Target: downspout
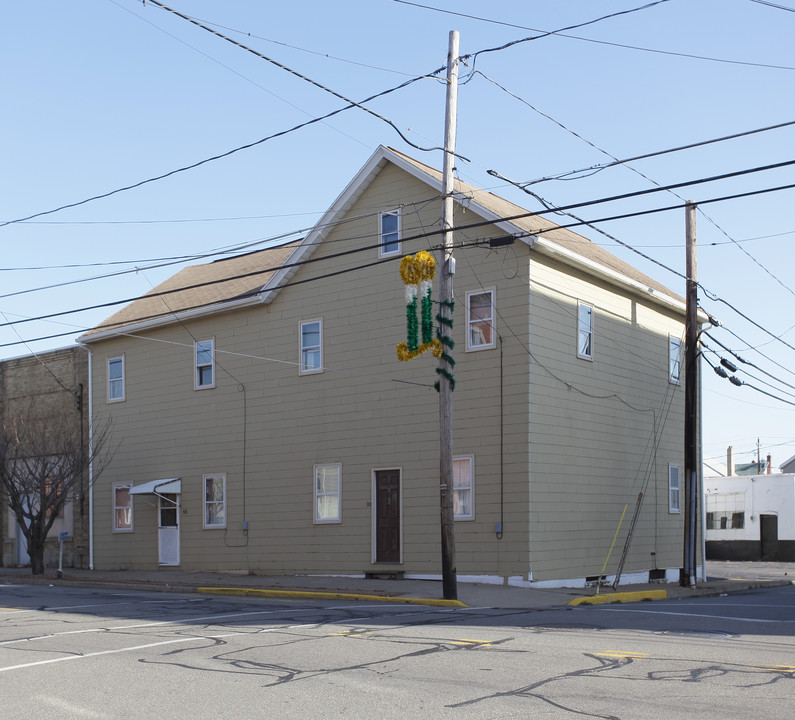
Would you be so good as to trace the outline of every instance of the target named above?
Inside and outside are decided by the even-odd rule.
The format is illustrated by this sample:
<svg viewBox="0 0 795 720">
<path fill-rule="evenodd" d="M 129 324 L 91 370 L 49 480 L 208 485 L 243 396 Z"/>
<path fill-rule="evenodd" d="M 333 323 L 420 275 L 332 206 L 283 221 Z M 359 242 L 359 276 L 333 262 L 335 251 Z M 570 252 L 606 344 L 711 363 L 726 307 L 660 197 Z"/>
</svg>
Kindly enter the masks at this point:
<svg viewBox="0 0 795 720">
<path fill-rule="evenodd" d="M 93 466 L 93 354 L 90 347 L 84 346 L 88 351 L 88 406 L 89 436 L 88 440 L 89 446 L 89 569 L 94 570 L 94 512 L 93 493 L 94 489 Z"/>
</svg>

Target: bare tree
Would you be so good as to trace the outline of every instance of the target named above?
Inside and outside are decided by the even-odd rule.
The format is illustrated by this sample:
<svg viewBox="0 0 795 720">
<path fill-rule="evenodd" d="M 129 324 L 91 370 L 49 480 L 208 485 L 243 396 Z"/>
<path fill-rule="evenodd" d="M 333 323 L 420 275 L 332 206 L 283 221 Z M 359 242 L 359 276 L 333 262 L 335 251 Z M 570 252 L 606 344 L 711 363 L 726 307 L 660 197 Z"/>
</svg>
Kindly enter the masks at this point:
<svg viewBox="0 0 795 720">
<path fill-rule="evenodd" d="M 107 426 L 94 434 L 90 444 L 85 437 L 80 424 L 69 413 L 37 412 L 33 402 L 27 411 L 18 413 L 4 420 L 0 426 L 0 483 L 5 492 L 8 505 L 26 539 L 33 574 L 42 574 L 44 570 L 44 553 L 47 536 L 58 516 L 62 514 L 65 506 L 87 487 L 88 468 L 93 462 L 93 480 L 96 480 L 105 462 L 105 447 L 108 436 Z"/>
</svg>

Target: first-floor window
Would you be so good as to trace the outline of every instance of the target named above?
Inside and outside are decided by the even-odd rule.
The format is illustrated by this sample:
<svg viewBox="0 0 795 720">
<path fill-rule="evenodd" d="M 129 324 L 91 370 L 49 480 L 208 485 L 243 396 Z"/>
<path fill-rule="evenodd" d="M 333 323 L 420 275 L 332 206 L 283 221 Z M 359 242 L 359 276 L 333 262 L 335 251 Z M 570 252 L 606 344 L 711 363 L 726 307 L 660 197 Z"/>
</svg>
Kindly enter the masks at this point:
<svg viewBox="0 0 795 720">
<path fill-rule="evenodd" d="M 586 359 L 592 359 L 593 355 L 593 308 L 588 305 L 580 303 L 578 307 L 578 330 L 577 351 L 578 357 Z"/>
<path fill-rule="evenodd" d="M 322 320 L 313 320 L 300 323 L 300 373 L 305 374 L 322 372 Z"/>
<path fill-rule="evenodd" d="M 474 472 L 472 455 L 464 457 L 458 457 L 453 459 L 453 501 L 454 517 L 457 519 L 470 519 L 474 517 L 473 494 L 473 476 Z"/>
<path fill-rule="evenodd" d="M 226 514 L 225 510 L 226 502 L 226 475 L 208 475 L 204 477 L 204 528 L 221 528 L 226 527 Z"/>
<path fill-rule="evenodd" d="M 133 512 L 132 497 L 130 493 L 131 484 L 118 484 L 113 487 L 114 509 L 114 531 L 120 532 L 133 530 Z"/>
<path fill-rule="evenodd" d="M 673 465 L 669 465 L 669 475 L 668 479 L 669 495 L 669 513 L 680 513 L 680 470 L 679 466 Z"/>
<path fill-rule="evenodd" d="M 213 339 L 209 339 L 195 342 L 195 389 L 214 387 L 214 343 Z"/>
<path fill-rule="evenodd" d="M 333 464 L 329 465 L 316 465 L 314 471 L 315 523 L 330 523 L 341 522 L 341 505 L 340 501 L 341 489 L 341 464 Z"/>
</svg>

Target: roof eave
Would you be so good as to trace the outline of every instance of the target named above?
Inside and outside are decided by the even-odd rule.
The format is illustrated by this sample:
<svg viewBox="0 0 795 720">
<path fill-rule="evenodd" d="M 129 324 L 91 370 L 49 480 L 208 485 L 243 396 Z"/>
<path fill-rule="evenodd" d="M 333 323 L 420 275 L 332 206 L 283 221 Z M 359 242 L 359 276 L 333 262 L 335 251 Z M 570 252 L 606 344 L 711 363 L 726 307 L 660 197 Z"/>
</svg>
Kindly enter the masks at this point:
<svg viewBox="0 0 795 720">
<path fill-rule="evenodd" d="M 665 306 L 681 314 L 685 314 L 686 308 L 685 302 L 661 292 L 612 269 L 583 257 L 547 240 L 541 236 L 537 236 L 533 247 L 538 251 L 551 256 L 557 256 L 568 264 L 577 266 L 613 284 L 618 284 L 640 295 L 651 298 L 655 302 Z M 702 311 L 699 315 L 700 322 L 708 322 L 708 317 Z"/>
<path fill-rule="evenodd" d="M 82 335 L 77 338 L 77 343 L 88 344 L 107 339 L 146 331 L 174 324 L 180 322 L 260 304 L 263 300 L 259 294 L 255 294 L 231 301 L 219 303 L 191 310 L 174 312 L 162 317 L 123 325 L 118 327 Z"/>
</svg>

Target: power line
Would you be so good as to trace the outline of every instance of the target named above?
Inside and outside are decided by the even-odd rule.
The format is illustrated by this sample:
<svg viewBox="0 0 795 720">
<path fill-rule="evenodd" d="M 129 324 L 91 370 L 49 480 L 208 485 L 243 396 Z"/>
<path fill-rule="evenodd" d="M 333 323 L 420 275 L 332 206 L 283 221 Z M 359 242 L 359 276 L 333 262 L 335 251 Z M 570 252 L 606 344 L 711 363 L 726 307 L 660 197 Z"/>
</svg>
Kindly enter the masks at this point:
<svg viewBox="0 0 795 720">
<path fill-rule="evenodd" d="M 422 75 L 411 79 L 397 86 L 370 96 L 357 103 L 348 105 L 292 127 L 272 134 L 255 141 L 237 147 L 230 150 L 150 178 L 78 201 L 62 205 L 52 209 L 35 213 L 21 218 L 0 222 L 0 227 L 19 223 L 79 206 L 152 183 L 215 161 L 275 139 L 334 116 L 353 108 L 406 87 L 417 81 L 431 77 L 431 75 Z"/>
<path fill-rule="evenodd" d="M 572 223 L 534 230 L 529 234 L 538 235 L 557 230 L 595 223 L 612 221 L 659 213 L 675 209 L 680 209 L 683 205 L 675 205 L 654 209 L 604 217 L 589 221 L 580 221 Z M 503 222 L 533 216 L 543 215 L 547 212 L 560 212 L 573 208 L 602 203 L 664 190 L 669 188 L 655 188 L 647 190 L 577 204 L 560 208 L 555 211 L 526 212 L 499 219 Z M 59 312 L 18 321 L 15 324 L 53 318 L 69 314 L 108 307 L 133 301 L 138 297 L 117 301 L 113 301 L 73 310 Z M 275 271 L 287 266 L 280 266 L 280 268 L 271 268 L 224 279 L 166 291 L 162 294 L 168 294 L 257 275 Z M 795 184 L 788 185 L 698 201 L 703 204 L 756 195 L 795 187 Z M 712 300 L 722 302 L 759 327 L 765 329 L 760 325 L 746 316 L 729 303 L 715 295 L 699 285 Z M 453 230 L 466 230 L 493 224 L 495 220 L 486 220 L 459 226 Z M 444 231 L 439 229 L 413 235 L 402 240 L 406 241 L 423 238 L 440 234 Z M 649 257 L 627 244 L 621 243 L 627 248 L 650 259 L 665 269 L 682 277 L 681 273 Z M 336 257 L 379 247 L 380 243 L 339 253 L 326 257 Z M 679 186 L 707 182 L 717 178 L 706 178 L 688 183 L 677 184 Z M 311 259 L 294 264 L 299 265 L 316 261 L 316 259 Z M 773 337 L 794 349 L 786 342 L 766 331 Z M 766 168 L 759 168 L 754 170 L 740 171 L 741 174 Z M 49 339 L 60 335 L 54 335 L 43 339 Z M 789 161 L 783 164 L 791 164 L 795 161 Z M 732 173 L 727 176 L 737 175 Z"/>
<path fill-rule="evenodd" d="M 773 8 L 795 13 L 795 8 L 790 7 L 771 2 L 768 0 L 751 0 L 751 2 L 767 6 Z"/>
<path fill-rule="evenodd" d="M 545 37 L 553 35 L 595 44 L 608 46 L 637 51 L 720 63 L 762 68 L 795 71 L 795 67 L 754 62 L 733 60 L 727 59 L 644 47 L 596 39 L 570 34 L 560 31 L 546 31 L 535 28 L 509 23 L 457 12 L 403 0 L 393 0 L 396 2 L 442 13 L 449 14 L 510 27 L 542 33 L 539 37 Z M 531 40 L 536 38 L 528 38 L 524 40 Z"/>
<path fill-rule="evenodd" d="M 614 162 L 593 170 L 589 176 L 593 175 L 607 167 L 622 165 L 659 188 L 661 184 L 629 164 L 633 159 L 625 160 L 620 160 L 610 153 L 537 108 L 523 98 L 508 90 L 503 86 L 482 73 L 478 72 L 484 78 L 563 129 L 603 154 L 613 159 Z M 698 207 L 698 212 L 730 241 L 735 245 L 759 267 L 789 293 L 795 296 L 795 291 L 780 279 L 776 275 L 736 241 L 711 217 L 702 208 Z M 497 175 L 537 199 L 544 205 L 549 208 L 548 203 L 527 189 L 528 183 L 518 183 Z M 722 139 L 730 139 L 763 131 L 757 130 L 726 137 Z M 684 148 L 689 148 L 721 141 L 722 138 L 701 143 L 696 143 Z M 598 228 L 593 228 L 616 242 L 624 244 Z M 643 155 L 635 159 L 651 157 L 665 153 L 660 152 Z M 794 121 L 767 128 L 771 129 L 795 124 Z M 671 194 L 685 202 L 685 198 L 670 189 Z M 493 175 L 493 171 L 486 171 Z M 581 175 L 578 179 L 586 176 Z M 672 152 L 676 150 L 663 151 Z M 576 178 L 566 178 L 570 180 Z"/>
<path fill-rule="evenodd" d="M 715 350 L 702 342 L 700 346 L 715 355 L 722 366 L 731 372 L 743 372 L 755 380 L 775 390 L 791 397 L 795 398 L 795 394 L 778 387 L 769 382 L 758 377 L 749 371 L 738 367 L 724 358 Z M 794 386 L 767 373 L 762 371 L 771 377 L 777 382 L 795 390 Z"/>
<path fill-rule="evenodd" d="M 439 146 L 427 148 L 419 146 L 408 139 L 401 131 L 394 122 L 377 112 L 345 96 L 272 58 L 249 47 L 188 16 L 161 3 L 157 0 L 149 0 L 149 2 L 202 29 L 236 46 L 314 86 L 388 124 L 401 138 L 404 142 L 418 150 L 423 151 L 445 150 Z M 445 69 L 444 65 L 432 74 Z M 414 82 L 413 78 L 410 82 Z"/>
<path fill-rule="evenodd" d="M 755 386 L 734 376 L 728 376 L 722 368 L 718 368 L 710 362 L 710 360 L 705 355 L 701 355 L 704 359 L 716 372 L 718 374 L 728 379 L 733 385 L 740 386 L 746 386 L 764 395 L 783 403 L 790 405 L 795 406 L 795 402 L 787 400 Z"/>
</svg>

